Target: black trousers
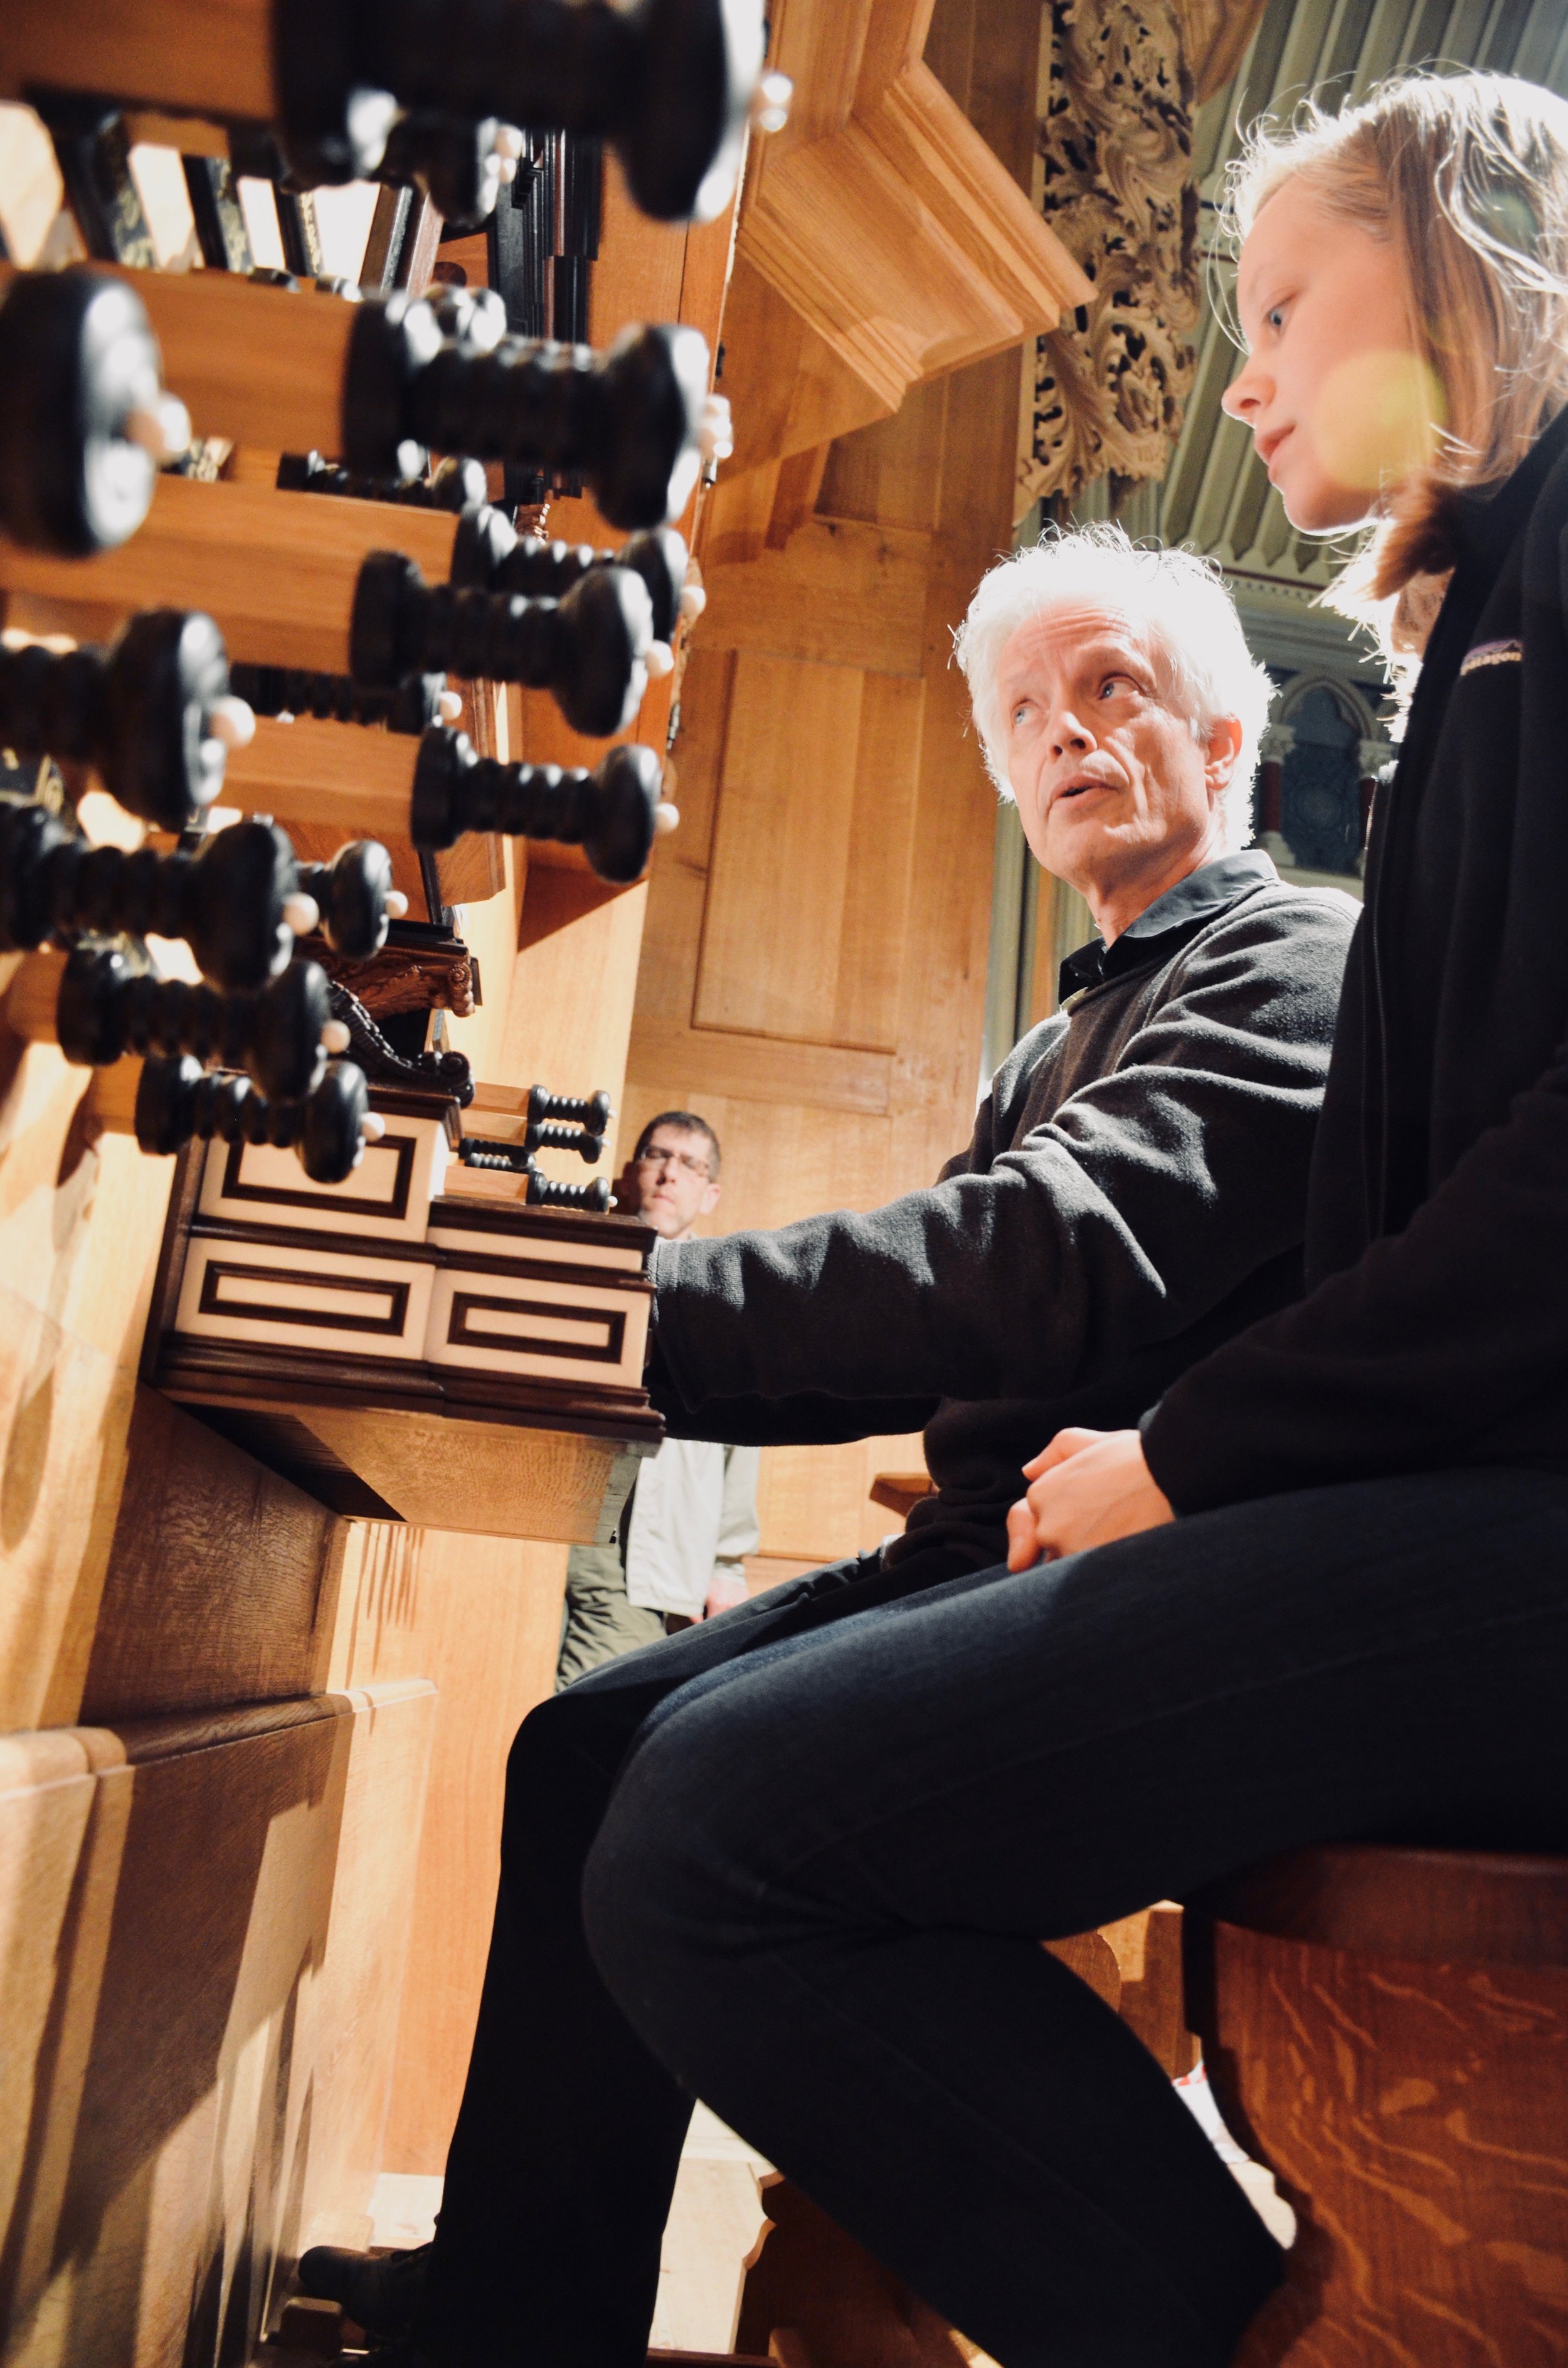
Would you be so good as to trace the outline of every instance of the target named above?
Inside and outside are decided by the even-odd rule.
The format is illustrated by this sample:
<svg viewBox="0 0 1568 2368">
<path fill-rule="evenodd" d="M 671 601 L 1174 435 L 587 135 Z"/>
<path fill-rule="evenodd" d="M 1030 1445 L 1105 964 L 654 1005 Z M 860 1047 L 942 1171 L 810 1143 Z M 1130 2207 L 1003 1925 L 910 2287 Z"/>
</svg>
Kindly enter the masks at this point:
<svg viewBox="0 0 1568 2368">
<path fill-rule="evenodd" d="M 1494 1471 L 1367 1484 L 1234 1507 L 1015 1577 L 997 1568 L 911 1593 L 873 1564 L 845 1564 L 598 1670 L 532 1713 L 511 1757 L 496 1929 L 426 2295 L 425 2336 L 437 2358 L 474 2368 L 639 2368 L 652 2318 L 661 2237 L 693 2095 L 699 2095 L 1006 2368 L 1220 2368 L 1279 2275 L 1279 2252 L 1153 2060 L 1115 2016 L 1037 1942 L 1107 1921 L 1292 1845 L 1352 1835 L 1529 1848 L 1568 1845 L 1568 1480 Z"/>
</svg>

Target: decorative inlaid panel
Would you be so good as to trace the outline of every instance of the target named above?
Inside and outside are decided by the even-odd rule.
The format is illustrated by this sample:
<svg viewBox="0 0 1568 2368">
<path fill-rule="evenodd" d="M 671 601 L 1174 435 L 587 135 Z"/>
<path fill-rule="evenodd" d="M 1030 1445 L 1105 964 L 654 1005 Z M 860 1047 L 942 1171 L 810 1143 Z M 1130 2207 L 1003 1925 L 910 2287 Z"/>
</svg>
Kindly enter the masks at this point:
<svg viewBox="0 0 1568 2368">
<path fill-rule="evenodd" d="M 644 1292 L 585 1287 L 574 1281 L 551 1281 L 531 1275 L 444 1267 L 436 1271 L 425 1353 L 428 1361 L 605 1387 L 640 1388 L 646 1338 L 648 1301 Z"/>
<path fill-rule="evenodd" d="M 343 1184 L 322 1187 L 307 1178 L 294 1152 L 267 1145 L 211 1144 L 207 1156 L 200 1202 L 201 1215 L 233 1222 L 345 1231 L 383 1238 L 424 1240 L 431 1196 L 441 1190 L 450 1156 L 441 1120 L 401 1117 L 389 1118 L 382 1140 L 366 1146 L 359 1165 Z"/>
<path fill-rule="evenodd" d="M 358 1255 L 337 1243 L 324 1243 L 320 1251 L 267 1243 L 255 1246 L 196 1235 L 189 1244 L 176 1329 L 197 1337 L 406 1358 L 420 1355 L 428 1323 L 433 1268 L 426 1259 L 381 1259 Z"/>
</svg>

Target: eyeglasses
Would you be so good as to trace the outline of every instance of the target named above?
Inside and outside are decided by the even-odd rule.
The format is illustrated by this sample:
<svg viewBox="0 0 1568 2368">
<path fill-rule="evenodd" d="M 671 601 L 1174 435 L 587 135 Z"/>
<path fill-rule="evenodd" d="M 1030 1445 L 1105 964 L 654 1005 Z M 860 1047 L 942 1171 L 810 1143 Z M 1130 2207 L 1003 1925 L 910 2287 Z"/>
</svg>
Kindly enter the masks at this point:
<svg viewBox="0 0 1568 2368">
<path fill-rule="evenodd" d="M 707 1162 L 670 1148 L 651 1147 L 637 1156 L 634 1165 L 641 1168 L 656 1168 L 668 1164 L 683 1169 L 704 1181 L 711 1180 L 711 1171 Z"/>
</svg>

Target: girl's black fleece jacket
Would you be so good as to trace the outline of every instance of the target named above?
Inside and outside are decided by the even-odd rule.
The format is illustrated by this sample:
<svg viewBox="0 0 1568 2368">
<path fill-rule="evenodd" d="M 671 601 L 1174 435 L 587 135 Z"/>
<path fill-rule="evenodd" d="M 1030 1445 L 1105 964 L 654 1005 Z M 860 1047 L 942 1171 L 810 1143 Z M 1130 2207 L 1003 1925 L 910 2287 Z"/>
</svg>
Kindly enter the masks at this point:
<svg viewBox="0 0 1568 2368">
<path fill-rule="evenodd" d="M 1351 951 L 1307 1199 L 1304 1297 L 1196 1364 L 1144 1420 L 1145 1451 L 1154 1477 L 1180 1513 L 1283 1492 L 1440 1468 L 1516 1466 L 1568 1471 L 1568 419 L 1562 413 L 1505 484 L 1459 497 L 1453 514 L 1459 560 L 1427 647 L 1392 785 L 1377 798 L 1369 858 L 1367 909 Z"/>
</svg>

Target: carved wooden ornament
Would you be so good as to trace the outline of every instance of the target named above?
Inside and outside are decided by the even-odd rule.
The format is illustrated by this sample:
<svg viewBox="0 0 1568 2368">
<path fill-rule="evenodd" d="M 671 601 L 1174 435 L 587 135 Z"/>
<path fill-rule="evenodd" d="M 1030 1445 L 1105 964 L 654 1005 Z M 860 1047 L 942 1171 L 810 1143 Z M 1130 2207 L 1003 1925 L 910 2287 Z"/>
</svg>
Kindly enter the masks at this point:
<svg viewBox="0 0 1568 2368">
<path fill-rule="evenodd" d="M 1036 195 L 1045 218 L 1094 284 L 1085 328 L 1064 322 L 1035 341 L 1032 373 L 1026 359 L 1017 510 L 1058 493 L 1071 499 L 1088 483 L 1107 473 L 1128 482 L 1163 477 L 1193 380 L 1199 300 L 1196 252 L 1198 193 L 1191 177 L 1193 95 L 1177 7 L 1167 0 L 1050 0 L 1048 46 L 1042 44 Z"/>
</svg>

